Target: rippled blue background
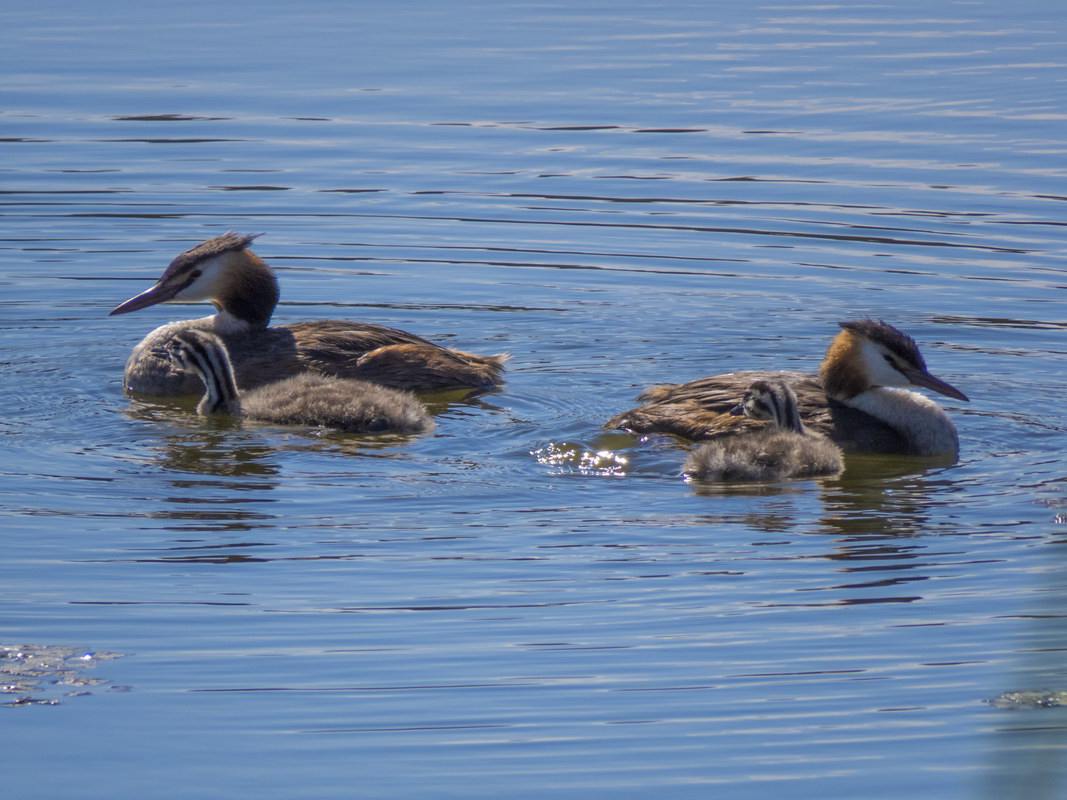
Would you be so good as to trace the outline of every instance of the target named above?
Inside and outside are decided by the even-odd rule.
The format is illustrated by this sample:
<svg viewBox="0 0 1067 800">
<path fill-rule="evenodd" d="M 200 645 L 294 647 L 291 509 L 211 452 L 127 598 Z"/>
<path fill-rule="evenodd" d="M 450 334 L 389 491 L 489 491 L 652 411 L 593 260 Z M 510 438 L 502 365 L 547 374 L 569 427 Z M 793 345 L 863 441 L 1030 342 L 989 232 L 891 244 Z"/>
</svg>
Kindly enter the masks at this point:
<svg viewBox="0 0 1067 800">
<path fill-rule="evenodd" d="M 21 797 L 816 797 L 1059 798 L 1066 718 L 1060 708 L 1008 711 L 984 702 L 1006 690 L 1067 688 L 1064 672 L 1064 208 L 1067 22 L 1059 2 L 1014 3 L 795 4 L 689 3 L 7 3 L 0 57 L 0 517 L 0 643 L 62 645 L 124 654 L 84 673 L 104 681 L 82 697 L 44 681 L 35 696 L 63 703 L 0 708 L 6 789 Z M 207 313 L 203 307 L 166 306 L 108 319 L 109 309 L 149 285 L 176 253 L 226 229 L 264 233 L 255 250 L 279 271 L 284 299 L 274 319 L 355 318 L 403 328 L 454 347 L 514 356 L 506 388 L 478 399 L 435 398 L 438 432 L 408 442 L 201 421 L 186 403 L 125 399 L 119 380 L 128 349 L 156 324 Z M 853 457 L 842 479 L 715 490 L 681 480 L 682 443 L 600 431 L 644 386 L 744 368 L 815 369 L 839 319 L 879 315 L 916 336 L 933 371 L 971 396 L 969 405 L 943 398 L 962 434 L 959 464 Z"/>
</svg>

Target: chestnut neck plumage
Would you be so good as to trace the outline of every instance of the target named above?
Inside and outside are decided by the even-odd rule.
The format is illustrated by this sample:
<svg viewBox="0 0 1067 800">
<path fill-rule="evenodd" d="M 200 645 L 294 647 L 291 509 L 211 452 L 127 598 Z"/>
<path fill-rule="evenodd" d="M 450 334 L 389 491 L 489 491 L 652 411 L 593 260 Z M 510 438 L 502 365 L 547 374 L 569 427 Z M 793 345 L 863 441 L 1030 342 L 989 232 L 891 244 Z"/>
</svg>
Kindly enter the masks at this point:
<svg viewBox="0 0 1067 800">
<path fill-rule="evenodd" d="M 824 390 L 828 398 L 847 404 L 858 395 L 873 388 L 864 366 L 862 354 L 863 340 L 851 331 L 843 330 L 832 340 L 820 368 L 820 374 Z"/>
</svg>

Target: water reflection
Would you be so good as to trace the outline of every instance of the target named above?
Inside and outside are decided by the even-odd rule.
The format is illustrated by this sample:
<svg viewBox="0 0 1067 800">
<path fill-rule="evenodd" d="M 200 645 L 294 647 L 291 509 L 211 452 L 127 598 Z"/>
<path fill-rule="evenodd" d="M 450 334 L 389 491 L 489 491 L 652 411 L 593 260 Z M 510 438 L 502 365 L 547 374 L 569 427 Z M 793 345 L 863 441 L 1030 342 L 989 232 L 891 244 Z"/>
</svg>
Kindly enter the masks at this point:
<svg viewBox="0 0 1067 800">
<path fill-rule="evenodd" d="M 262 505 L 283 502 L 291 497 L 293 456 L 327 457 L 328 469 L 311 467 L 319 484 L 340 485 L 358 473 L 351 471 L 362 466 L 361 476 L 372 459 L 404 459 L 404 449 L 421 437 L 394 433 L 357 435 L 312 428 L 272 426 L 225 415 L 201 416 L 195 413 L 196 398 L 179 397 L 153 400 L 135 399 L 125 411 L 127 418 L 152 424 L 149 431 L 158 433 L 145 448 L 151 466 L 167 479 L 167 490 L 159 491 L 153 502 L 159 507 L 141 516 L 162 523 L 159 528 L 181 534 L 180 544 L 162 549 L 181 553 L 135 557 L 129 560 L 145 563 L 237 564 L 275 560 L 279 558 L 238 552 L 243 548 L 261 549 L 280 545 L 274 533 L 280 528 L 279 514 Z M 481 396 L 473 398 L 464 392 L 450 392 L 427 396 L 426 403 L 432 413 L 458 415 L 496 409 Z M 360 555 L 345 552 L 325 555 L 281 555 L 285 560 L 350 559 Z M 245 541 L 219 539 L 253 531 L 267 540 Z M 362 460 L 339 470 L 334 464 L 350 458 Z M 313 527 L 325 522 L 312 514 L 304 523 Z M 208 534 L 204 539 L 189 538 L 195 534 Z"/>
<path fill-rule="evenodd" d="M 280 471 L 280 454 L 284 452 L 320 452 L 352 456 L 387 453 L 415 442 L 419 436 L 394 433 L 366 434 L 350 434 L 319 428 L 286 427 L 246 420 L 227 415 L 200 416 L 195 412 L 197 398 L 177 398 L 135 400 L 124 413 L 132 419 L 151 422 L 163 431 L 181 428 L 182 433 L 166 433 L 153 448 L 156 464 L 166 471 L 186 472 L 223 477 L 277 477 Z M 467 391 L 430 394 L 422 398 L 431 416 L 438 416 L 449 412 L 460 413 L 472 408 L 488 411 L 501 411 L 481 396 L 471 397 Z M 233 488 L 270 489 L 277 482 L 266 481 L 245 485 L 224 484 Z"/>
<path fill-rule="evenodd" d="M 949 482 L 933 478 L 943 467 L 951 466 L 955 459 L 950 456 L 929 458 L 851 455 L 846 457 L 846 469 L 823 496 L 826 512 L 823 523 L 843 536 L 865 538 L 898 538 L 920 536 L 928 532 L 931 504 L 941 503 L 942 494 Z"/>
<path fill-rule="evenodd" d="M 933 579 L 942 565 L 938 554 L 930 552 L 928 540 L 933 511 L 942 501 L 947 482 L 939 473 L 953 458 L 848 456 L 845 471 L 840 476 L 812 480 L 746 484 L 690 483 L 695 494 L 710 498 L 754 497 L 764 502 L 760 509 L 737 517 L 747 528 L 767 534 L 784 535 L 786 542 L 794 541 L 797 534 L 823 537 L 834 545 L 831 550 L 791 556 L 806 559 L 823 559 L 835 563 L 836 569 L 814 585 L 801 586 L 796 592 L 830 592 L 835 596 L 826 600 L 767 601 L 766 606 L 780 608 L 860 605 L 886 603 L 911 603 L 925 599 L 923 594 L 914 591 L 917 585 Z M 808 496 L 818 499 L 819 508 L 811 522 L 808 515 L 784 513 L 765 501 L 771 498 L 790 498 L 793 503 L 803 503 Z"/>
<path fill-rule="evenodd" d="M 155 463 L 162 469 L 171 472 L 190 473 L 231 478 L 263 478 L 276 477 L 280 470 L 274 448 L 248 442 L 234 441 L 232 436 L 226 432 L 203 431 L 200 435 L 167 436 L 153 448 L 156 453 Z M 275 485 L 274 481 L 258 482 L 241 483 L 227 482 L 213 484 L 218 487 L 236 490 L 251 490 L 268 489 Z M 183 488 L 181 481 L 175 481 L 174 486 Z"/>
</svg>

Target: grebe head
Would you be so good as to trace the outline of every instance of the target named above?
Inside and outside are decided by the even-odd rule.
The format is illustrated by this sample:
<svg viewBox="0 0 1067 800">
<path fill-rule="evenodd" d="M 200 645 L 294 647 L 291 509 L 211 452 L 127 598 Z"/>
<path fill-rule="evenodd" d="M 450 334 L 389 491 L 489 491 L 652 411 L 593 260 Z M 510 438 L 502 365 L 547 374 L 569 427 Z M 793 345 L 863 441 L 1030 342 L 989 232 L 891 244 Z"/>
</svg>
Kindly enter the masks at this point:
<svg viewBox="0 0 1067 800">
<path fill-rule="evenodd" d="M 230 232 L 204 242 L 175 257 L 154 286 L 127 300 L 111 311 L 110 316 L 127 313 L 170 301 L 211 300 L 220 312 L 225 312 L 253 327 L 265 327 L 278 300 L 277 280 L 270 268 L 246 247 L 259 235 L 240 235 Z"/>
<path fill-rule="evenodd" d="M 847 399 L 875 387 L 922 387 L 965 402 L 968 397 L 951 385 L 931 374 L 914 340 L 896 328 L 883 321 L 868 319 L 840 322 L 841 331 L 831 344 L 821 368 L 824 385 L 828 393 L 838 399 Z"/>
<path fill-rule="evenodd" d="M 775 426 L 801 433 L 805 432 L 797 408 L 797 402 L 795 394 L 789 386 L 783 382 L 775 382 L 758 380 L 750 384 L 746 391 L 741 403 L 732 410 L 732 414 L 741 415 L 758 420 L 770 420 Z"/>
</svg>

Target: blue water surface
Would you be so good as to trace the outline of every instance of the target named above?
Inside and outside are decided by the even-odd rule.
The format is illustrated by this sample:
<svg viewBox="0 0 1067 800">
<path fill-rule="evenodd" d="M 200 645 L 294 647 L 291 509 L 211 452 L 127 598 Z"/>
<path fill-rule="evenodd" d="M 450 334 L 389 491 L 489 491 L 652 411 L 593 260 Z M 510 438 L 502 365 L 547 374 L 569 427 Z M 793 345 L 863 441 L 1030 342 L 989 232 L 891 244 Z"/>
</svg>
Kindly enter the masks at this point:
<svg viewBox="0 0 1067 800">
<path fill-rule="evenodd" d="M 1064 221 L 1067 17 L 1051 0 L 871 4 L 363 2 L 134 4 L 10 1 L 5 8 L 0 90 L 0 525 L 0 644 L 76 648 L 69 670 L 94 682 L 74 685 L 57 667 L 42 671 L 35 688 L 0 693 L 0 745 L 8 793 L 24 798 L 460 798 L 487 797 L 1062 798 L 1066 711 L 988 703 L 1006 691 L 1065 691 L 1065 598 Z M 283 297 L 274 320 L 357 319 L 401 328 L 461 350 L 512 354 L 506 387 L 481 397 L 430 397 L 437 432 L 412 438 L 363 437 L 200 419 L 189 401 L 124 397 L 120 372 L 131 346 L 159 323 L 208 314 L 208 307 L 167 305 L 108 319 L 109 309 L 150 285 L 175 254 L 226 230 L 263 234 L 254 249 L 278 271 Z M 738 369 L 815 369 L 841 319 L 883 317 L 916 338 L 932 371 L 968 394 L 969 404 L 939 397 L 961 431 L 959 462 L 853 456 L 841 478 L 723 488 L 684 481 L 685 442 L 601 430 L 643 387 Z"/>
</svg>

